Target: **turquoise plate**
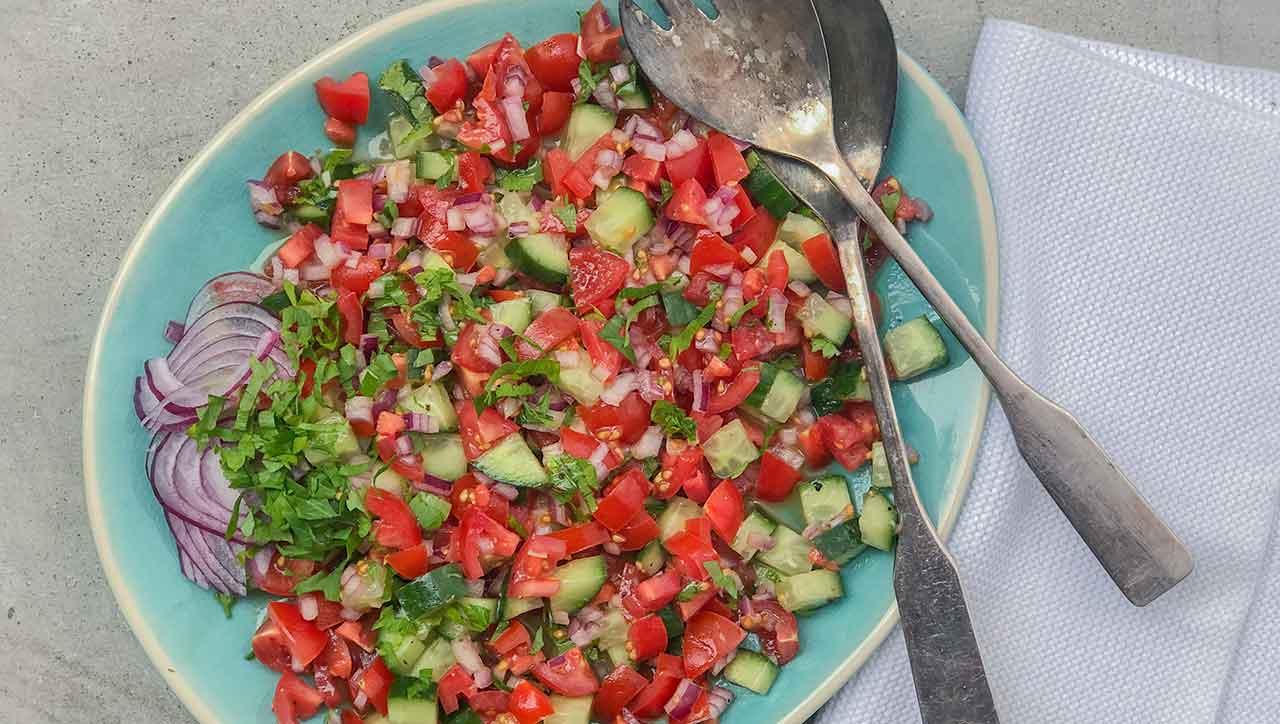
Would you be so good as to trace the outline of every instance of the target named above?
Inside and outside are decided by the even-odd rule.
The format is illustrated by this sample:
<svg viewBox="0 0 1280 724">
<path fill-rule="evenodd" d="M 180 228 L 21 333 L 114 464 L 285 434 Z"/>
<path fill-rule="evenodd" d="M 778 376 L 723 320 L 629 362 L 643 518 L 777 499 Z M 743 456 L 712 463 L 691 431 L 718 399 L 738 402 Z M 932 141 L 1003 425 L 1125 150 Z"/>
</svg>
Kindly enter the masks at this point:
<svg viewBox="0 0 1280 724">
<path fill-rule="evenodd" d="M 131 402 L 132 381 L 145 359 L 168 351 L 162 332 L 167 319 L 182 317 L 194 292 L 212 275 L 246 267 L 273 237 L 254 223 L 246 201 L 244 180 L 257 177 L 282 149 L 310 150 L 327 146 L 312 86 L 315 79 L 363 70 L 375 76 L 395 58 L 463 55 L 509 29 L 525 42 L 574 28 L 574 10 L 586 9 L 588 0 L 438 0 L 393 16 L 340 43 L 271 87 L 223 129 L 189 165 L 157 204 L 126 255 L 104 308 L 87 373 L 83 438 L 87 504 L 104 571 L 123 612 L 156 667 L 197 719 L 205 724 L 270 723 L 274 674 L 244 658 L 263 600 L 240 603 L 229 621 L 211 595 L 181 577 L 174 545 L 142 469 L 147 437 L 135 418 Z M 910 192 L 930 201 L 936 220 L 913 230 L 913 244 L 968 315 L 992 338 L 995 332 L 997 267 L 994 217 L 985 172 L 963 118 L 942 90 L 917 63 L 903 55 L 895 134 L 885 168 L 899 176 Z M 872 551 L 844 571 L 846 598 L 802 619 L 800 656 L 785 669 L 768 697 L 743 694 L 724 719 L 725 724 L 800 724 L 863 664 L 896 621 L 889 554 Z M 908 441 L 921 453 L 915 476 L 926 508 L 944 534 L 952 527 L 971 474 L 989 394 L 979 371 L 948 334 L 953 362 L 949 369 L 899 388 L 894 396 Z M 930 310 L 892 263 L 879 279 L 890 325 Z"/>
</svg>

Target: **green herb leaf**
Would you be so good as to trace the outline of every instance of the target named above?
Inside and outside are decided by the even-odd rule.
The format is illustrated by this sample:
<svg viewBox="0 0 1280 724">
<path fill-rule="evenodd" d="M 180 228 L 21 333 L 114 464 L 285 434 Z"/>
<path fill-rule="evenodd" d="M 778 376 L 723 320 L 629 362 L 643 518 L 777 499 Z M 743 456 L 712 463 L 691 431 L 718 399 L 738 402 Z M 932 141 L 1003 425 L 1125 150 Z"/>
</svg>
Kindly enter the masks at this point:
<svg viewBox="0 0 1280 724">
<path fill-rule="evenodd" d="M 896 191 L 886 194 L 881 197 L 880 204 L 886 215 L 891 221 L 895 219 L 902 197 L 901 192 Z"/>
<path fill-rule="evenodd" d="M 551 413 L 549 406 L 550 402 L 549 391 L 544 393 L 540 400 L 532 405 L 527 399 L 516 417 L 516 422 L 525 427 L 547 427 L 555 423 L 555 418 Z"/>
<path fill-rule="evenodd" d="M 574 234 L 577 230 L 577 208 L 571 204 L 565 203 L 553 207 L 552 212 L 564 225 L 567 233 Z"/>
<path fill-rule="evenodd" d="M 816 352 L 825 358 L 830 359 L 835 358 L 839 353 L 839 347 L 825 338 L 820 336 L 815 336 L 809 339 L 811 348 Z"/>
<path fill-rule="evenodd" d="M 584 59 L 579 64 L 578 76 L 580 83 L 580 87 L 574 104 L 579 104 L 587 101 L 592 95 L 595 89 L 607 71 L 602 68 L 600 75 L 596 75 L 591 64 L 588 60 Z"/>
<path fill-rule="evenodd" d="M 437 693 L 437 686 L 434 682 L 413 676 L 403 675 L 396 677 L 388 695 L 393 698 L 435 702 Z"/>
<path fill-rule="evenodd" d="M 629 330 L 626 319 L 621 315 L 614 315 L 604 326 L 599 333 L 600 338 L 615 348 L 632 363 L 636 363 L 636 356 L 629 339 Z"/>
<path fill-rule="evenodd" d="M 402 586 L 397 594 L 403 612 L 412 618 L 420 618 L 442 609 L 456 600 L 467 596 L 469 592 L 465 579 L 458 564 L 453 563 L 432 570 L 423 576 Z"/>
<path fill-rule="evenodd" d="M 562 502 L 569 502 L 579 493 L 590 511 L 595 511 L 595 500 L 594 496 L 599 484 L 594 466 L 588 461 L 566 454 L 561 454 L 547 457 L 544 462 L 549 478 L 548 484 L 552 495 Z"/>
<path fill-rule="evenodd" d="M 668 203 L 673 195 L 674 191 L 673 183 L 663 178 L 660 182 L 660 198 L 659 205 L 664 205 Z"/>
<path fill-rule="evenodd" d="M 430 533 L 441 527 L 451 511 L 451 505 L 449 501 L 427 492 L 419 492 L 410 499 L 409 506 L 423 530 Z"/>
<path fill-rule="evenodd" d="M 485 390 L 475 401 L 477 412 L 482 411 L 503 397 L 523 397 L 532 394 L 535 390 L 531 384 L 512 384 L 516 381 L 530 377 L 543 376 L 554 384 L 559 378 L 560 366 L 558 361 L 551 359 L 536 359 L 516 362 L 508 362 L 498 367 L 490 376 L 486 384 Z"/>
<path fill-rule="evenodd" d="M 862 366 L 857 363 L 845 363 L 837 366 L 828 377 L 814 386 L 811 391 L 811 400 L 815 413 L 819 416 L 831 414 L 840 410 L 843 406 L 857 391 L 862 373 Z"/>
<path fill-rule="evenodd" d="M 691 600 L 703 592 L 704 588 L 698 581 L 692 581 L 686 585 L 677 595 L 677 600 L 681 602 L 686 602 Z"/>
<path fill-rule="evenodd" d="M 669 355 L 670 359 L 675 360 L 683 351 L 691 346 L 698 331 L 704 328 L 714 317 L 717 307 L 717 295 L 713 295 L 713 298 L 681 332 L 681 333 L 671 339 Z"/>
<path fill-rule="evenodd" d="M 741 307 L 729 318 L 728 323 L 730 327 L 737 326 L 743 317 L 747 313 L 758 305 L 758 300 L 755 299 L 751 300 Z"/>
<path fill-rule="evenodd" d="M 321 571 L 297 583 L 294 591 L 299 594 L 316 591 L 322 592 L 326 599 L 336 602 L 341 601 L 341 577 L 346 565 L 336 566 L 331 572 Z"/>
<path fill-rule="evenodd" d="M 214 592 L 214 598 L 222 607 L 226 618 L 229 619 L 232 617 L 232 610 L 237 598 L 231 594 L 220 592 Z"/>
<path fill-rule="evenodd" d="M 535 158 L 526 168 L 513 170 L 499 169 L 497 173 L 497 183 L 500 188 L 509 191 L 520 191 L 524 192 L 531 191 L 534 186 L 543 180 L 543 173 L 540 161 Z"/>
<path fill-rule="evenodd" d="M 739 593 L 738 582 L 736 578 L 723 571 L 721 567 L 717 561 L 705 561 L 703 565 L 711 577 L 712 581 L 734 600 L 738 599 Z"/>
<path fill-rule="evenodd" d="M 651 410 L 651 421 L 662 428 L 668 436 L 680 436 L 692 442 L 697 442 L 697 427 L 693 419 L 682 411 L 677 405 L 666 400 L 657 400 Z"/>
</svg>

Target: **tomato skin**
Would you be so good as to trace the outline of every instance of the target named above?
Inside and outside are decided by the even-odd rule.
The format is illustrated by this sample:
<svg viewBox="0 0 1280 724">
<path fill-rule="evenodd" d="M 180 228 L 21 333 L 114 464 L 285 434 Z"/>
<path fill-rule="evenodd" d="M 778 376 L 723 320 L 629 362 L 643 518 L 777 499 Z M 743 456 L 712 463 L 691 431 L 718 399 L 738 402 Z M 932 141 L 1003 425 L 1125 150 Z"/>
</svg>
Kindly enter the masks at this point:
<svg viewBox="0 0 1280 724">
<path fill-rule="evenodd" d="M 766 501 L 781 501 L 789 495 L 800 478 L 800 471 L 792 467 L 781 458 L 771 452 L 767 451 L 762 456 L 760 472 L 756 492 L 759 498 Z"/>
<path fill-rule="evenodd" d="M 567 544 L 563 539 L 544 535 L 532 535 L 524 542 L 513 564 L 509 581 L 508 596 L 515 598 L 544 597 L 553 595 L 560 589 L 560 580 L 549 577 L 556 564 L 567 557 Z"/>
<path fill-rule="evenodd" d="M 257 661 L 273 671 L 282 672 L 291 669 L 292 657 L 288 640 L 280 626 L 268 617 L 257 629 L 251 640 L 251 647 Z"/>
<path fill-rule="evenodd" d="M 735 267 L 745 264 L 739 252 L 718 235 L 700 233 L 691 253 L 690 262 L 690 276 L 694 275 L 711 267 L 722 267 L 726 266 Z"/>
<path fill-rule="evenodd" d="M 262 578 L 254 578 L 254 585 L 260 590 L 273 596 L 289 596 L 293 594 L 296 584 L 300 581 L 311 576 L 317 568 L 317 564 L 312 561 L 297 559 L 287 559 L 277 554 L 273 556 L 265 574 Z"/>
<path fill-rule="evenodd" d="M 458 166 L 458 177 L 464 189 L 468 192 L 476 192 L 483 191 L 486 184 L 493 175 L 493 167 L 486 157 L 475 151 L 467 151 L 457 156 Z"/>
<path fill-rule="evenodd" d="M 774 251 L 769 256 L 766 266 L 766 287 L 773 290 L 782 291 L 787 288 L 789 276 L 789 266 L 783 251 Z"/>
<path fill-rule="evenodd" d="M 589 459 L 601 443 L 599 440 L 566 427 L 560 430 L 561 444 L 567 454 L 582 459 Z M 606 454 L 603 464 L 607 469 L 611 470 L 621 464 L 621 457 L 610 449 Z"/>
<path fill-rule="evenodd" d="M 625 159 L 622 166 L 622 173 L 632 179 L 648 185 L 658 184 L 662 176 L 662 163 L 645 157 L 639 154 L 632 154 Z"/>
<path fill-rule="evenodd" d="M 344 148 L 350 148 L 354 145 L 356 138 L 356 127 L 352 124 L 338 118 L 331 117 L 326 120 L 323 129 L 325 134 L 336 146 Z"/>
<path fill-rule="evenodd" d="M 498 39 L 479 48 L 468 55 L 466 62 L 479 77 L 484 77 L 492 65 L 503 39 Z"/>
<path fill-rule="evenodd" d="M 545 178 L 553 194 L 558 197 L 567 194 L 568 190 L 565 184 L 565 177 L 573 168 L 573 162 L 566 152 L 558 146 L 548 151 L 543 160 L 543 169 Z"/>
<path fill-rule="evenodd" d="M 727 186 L 738 182 L 744 179 L 749 175 L 750 171 L 742 154 L 735 146 L 731 138 L 717 131 L 711 131 L 706 138 L 716 181 L 719 186 Z"/>
<path fill-rule="evenodd" d="M 638 468 L 633 467 L 616 480 L 612 485 L 610 492 L 601 499 L 592 517 L 611 531 L 616 532 L 625 527 L 641 510 L 649 488 L 648 482 Z"/>
<path fill-rule="evenodd" d="M 495 370 L 498 366 L 490 360 L 480 356 L 478 351 L 479 335 L 485 333 L 482 327 L 473 322 L 468 322 L 461 329 L 456 343 L 451 352 L 451 359 L 454 364 L 475 372 L 486 374 Z"/>
<path fill-rule="evenodd" d="M 367 489 L 364 502 L 369 513 L 377 518 L 374 524 L 373 531 L 375 538 L 380 545 L 401 550 L 420 545 L 422 541 L 421 531 L 416 518 L 407 504 L 398 495 L 372 486 Z M 391 415 L 385 412 L 381 416 Z"/>
<path fill-rule="evenodd" d="M 683 181 L 676 189 L 665 210 L 666 218 L 701 226 L 707 225 L 704 209 L 708 199 L 700 183 L 695 179 L 690 178 Z"/>
<path fill-rule="evenodd" d="M 322 78 L 314 84 L 320 105 L 328 116 L 353 125 L 361 125 L 367 122 L 370 104 L 369 78 L 365 72 L 355 72 L 346 80 L 340 83 L 327 76 Z"/>
<path fill-rule="evenodd" d="M 438 699 L 445 712 L 451 714 L 459 708 L 459 696 L 464 695 L 470 697 L 476 693 L 476 687 L 470 674 L 459 664 L 455 663 L 438 682 Z"/>
<path fill-rule="evenodd" d="M 296 185 L 301 181 L 310 178 L 313 174 L 309 159 L 302 154 L 295 151 L 288 151 L 276 158 L 264 176 L 263 183 L 280 191 Z"/>
<path fill-rule="evenodd" d="M 510 693 L 508 708 L 508 712 L 514 715 L 519 724 L 536 724 L 555 712 L 549 697 L 526 680 L 521 680 Z"/>
<path fill-rule="evenodd" d="M 620 530 L 613 537 L 622 539 L 616 543 L 623 552 L 639 550 L 652 541 L 657 539 L 660 534 L 660 529 L 653 517 L 642 509 Z"/>
<path fill-rule="evenodd" d="M 475 475 L 468 473 L 453 482 L 450 499 L 452 516 L 459 520 L 468 509 L 477 508 L 493 519 L 499 521 L 507 521 L 511 513 L 507 499 L 495 493 Z"/>
<path fill-rule="evenodd" d="M 744 518 L 744 504 L 742 494 L 731 480 L 723 480 L 714 490 L 703 507 L 706 516 L 716 533 L 725 541 L 731 543 L 734 539 Z"/>
<path fill-rule="evenodd" d="M 701 611 L 690 619 L 685 628 L 683 654 L 685 675 L 690 678 L 696 678 L 705 673 L 719 660 L 733 651 L 745 638 L 746 632 L 734 622 L 718 614 L 706 611 Z"/>
<path fill-rule="evenodd" d="M 639 440 L 648 428 L 651 405 L 643 400 L 638 392 L 633 391 L 624 397 L 618 407 L 601 402 L 589 407 L 579 405 L 576 410 L 589 430 L 602 440 L 614 439 L 626 444 L 632 444 Z"/>
<path fill-rule="evenodd" d="M 578 35 L 574 33 L 561 33 L 550 37 L 531 47 L 525 52 L 525 59 L 534 75 L 545 88 L 555 91 L 568 92 L 572 90 L 571 82 L 578 77 L 579 61 L 577 54 Z"/>
<path fill-rule="evenodd" d="M 568 120 L 572 109 L 574 98 L 574 94 L 555 91 L 546 91 L 542 97 L 542 104 L 538 118 L 538 133 L 543 136 L 548 136 L 559 132 Z"/>
<path fill-rule="evenodd" d="M 730 236 L 730 241 L 739 249 L 750 248 L 757 258 L 761 258 L 775 239 L 780 222 L 774 219 L 763 206 L 758 206 L 752 216 Z"/>
<path fill-rule="evenodd" d="M 598 688 L 599 684 L 587 661 L 579 648 L 575 647 L 549 661 L 540 663 L 534 667 L 533 671 L 536 678 L 553 691 L 564 696 L 583 696 L 594 693 Z"/>
<path fill-rule="evenodd" d="M 578 319 L 572 312 L 563 307 L 553 307 L 540 314 L 527 328 L 516 346 L 520 359 L 534 359 L 555 348 L 575 335 L 578 330 Z"/>
<path fill-rule="evenodd" d="M 506 655 L 517 651 L 531 644 L 531 638 L 525 626 L 518 621 L 513 621 L 511 625 L 489 644 L 491 649 L 499 655 Z"/>
<path fill-rule="evenodd" d="M 356 265 L 352 268 L 345 263 L 341 263 L 331 271 L 330 283 L 336 288 L 343 291 L 348 291 L 358 295 L 364 294 L 369 288 L 373 281 L 382 275 L 383 271 L 379 261 L 370 257 L 361 255 L 357 259 Z"/>
<path fill-rule="evenodd" d="M 276 714 L 279 724 L 297 724 L 300 717 L 305 719 L 315 715 L 324 701 L 320 693 L 306 684 L 291 670 L 284 670 L 273 695 L 272 710 Z"/>
<path fill-rule="evenodd" d="M 760 639 L 764 653 L 774 659 L 778 665 L 782 666 L 794 659 L 799 650 L 798 623 L 795 615 L 775 602 L 766 600 L 751 600 L 750 611 L 741 617 L 740 624 L 748 631 L 756 633 Z"/>
<path fill-rule="evenodd" d="M 718 557 L 711 539 L 711 523 L 705 518 L 695 518 L 686 522 L 684 529 L 668 538 L 663 544 L 673 556 L 672 564 L 684 577 L 701 581 L 709 580 L 710 576 L 704 566 L 706 562 L 717 561 Z"/>
<path fill-rule="evenodd" d="M 628 707 L 636 716 L 645 719 L 651 719 L 665 715 L 664 706 L 674 694 L 683 676 L 682 668 L 678 669 L 679 673 L 671 673 L 660 668 L 655 674 L 653 681 L 640 692 L 630 703 Z M 660 663 L 665 655 L 659 655 Z"/>
<path fill-rule="evenodd" d="M 459 533 L 462 549 L 458 554 L 451 550 L 451 555 L 458 555 L 465 577 L 474 580 L 483 577 L 486 572 L 486 559 L 501 559 L 510 557 L 515 554 L 520 541 L 518 536 L 480 510 L 472 508 L 463 515 L 459 527 Z M 488 553 L 483 552 L 482 539 L 489 541 Z"/>
<path fill-rule="evenodd" d="M 447 230 L 430 244 L 454 270 L 462 272 L 469 271 L 474 265 L 479 256 L 480 248 L 465 235 L 459 232 Z"/>
<path fill-rule="evenodd" d="M 467 93 L 468 83 L 466 73 L 461 63 L 457 60 L 451 58 L 434 69 L 435 79 L 431 86 L 426 92 L 427 99 L 439 113 L 444 113 L 453 108 L 457 101 L 463 99 Z"/>
<path fill-rule="evenodd" d="M 338 293 L 337 307 L 340 318 L 343 337 L 347 343 L 358 346 L 364 330 L 364 322 L 363 309 L 359 301 L 358 295 L 349 291 L 342 291 Z"/>
<path fill-rule="evenodd" d="M 653 613 L 632 622 L 628 630 L 628 639 L 627 646 L 628 652 L 637 661 L 644 661 L 654 657 L 666 649 L 668 636 L 663 619 Z"/>
<path fill-rule="evenodd" d="M 733 328 L 730 335 L 735 357 L 743 362 L 767 355 L 776 347 L 774 336 L 758 320 L 746 318 Z"/>
<path fill-rule="evenodd" d="M 322 229 L 314 224 L 308 224 L 294 232 L 279 249 L 277 253 L 285 267 L 292 268 L 297 268 L 314 252 L 314 241 L 324 233 Z"/>
<path fill-rule="evenodd" d="M 354 663 L 348 644 L 333 631 L 329 631 L 327 644 L 323 654 L 317 661 L 317 667 L 324 670 L 337 677 L 345 679 L 351 676 Z"/>
<path fill-rule="evenodd" d="M 731 222 L 731 228 L 736 231 L 743 227 L 754 218 L 757 213 L 750 197 L 744 188 L 738 186 L 734 200 L 734 204 L 739 208 L 739 213 L 735 216 Z"/>
<path fill-rule="evenodd" d="M 621 47 L 622 29 L 611 24 L 607 11 L 599 0 L 582 16 L 581 25 L 582 46 L 585 58 L 593 63 L 614 63 L 621 57 Z"/>
<path fill-rule="evenodd" d="M 373 222 L 373 210 L 372 201 L 373 189 L 372 182 L 367 179 L 346 179 L 336 182 L 338 191 L 335 208 L 335 214 L 341 214 L 343 219 L 348 223 L 366 225 Z"/>
<path fill-rule="evenodd" d="M 416 545 L 387 555 L 384 560 L 401 578 L 412 580 L 425 574 L 429 567 L 426 546 L 420 543 Z"/>
<path fill-rule="evenodd" d="M 678 187 L 688 180 L 697 180 L 701 188 L 713 184 L 713 173 L 705 139 L 698 137 L 695 148 L 675 158 L 668 157 L 663 163 L 668 177 L 672 184 Z"/>
<path fill-rule="evenodd" d="M 570 284 L 574 301 L 579 308 L 586 308 L 604 299 L 611 297 L 625 284 L 631 265 L 624 259 L 616 254 L 596 248 L 574 248 L 569 252 L 570 264 Z"/>
<path fill-rule="evenodd" d="M 869 415 L 865 411 L 869 404 L 864 407 L 854 409 L 863 411 L 854 420 L 841 415 L 829 415 L 819 418 L 817 425 L 823 443 L 828 451 L 848 470 L 855 470 L 869 459 L 872 443 L 876 439 L 877 431 L 873 410 Z"/>
<path fill-rule="evenodd" d="M 603 679 L 592 704 L 595 715 L 601 720 L 610 721 L 640 693 L 649 683 L 646 678 L 627 665 L 620 665 Z"/>
<path fill-rule="evenodd" d="M 758 366 L 744 369 L 740 372 L 731 384 L 726 386 L 721 382 L 713 391 L 707 404 L 707 414 L 719 414 L 730 410 L 745 402 L 758 385 L 760 380 L 760 370 Z"/>
<path fill-rule="evenodd" d="M 566 555 L 572 555 L 605 543 L 610 539 L 609 531 L 595 520 L 580 524 L 549 533 L 548 537 L 557 538 L 563 540 L 566 546 Z"/>
<path fill-rule="evenodd" d="M 599 367 L 608 370 L 609 376 L 605 379 L 606 383 L 614 377 L 621 368 L 623 359 L 621 352 L 616 348 L 602 339 L 598 334 L 605 324 L 601 320 L 583 319 L 579 323 L 579 332 L 594 367 Z"/>
<path fill-rule="evenodd" d="M 670 603 L 678 594 L 682 588 L 682 580 L 679 572 L 672 567 L 668 567 L 662 572 L 641 582 L 635 587 L 634 594 L 635 599 L 642 611 L 649 612 L 656 612 Z"/>
<path fill-rule="evenodd" d="M 831 360 L 814 350 L 807 339 L 802 345 L 802 355 L 805 378 L 811 382 L 818 382 L 826 378 L 830 374 Z"/>
<path fill-rule="evenodd" d="M 825 286 L 834 291 L 842 292 L 846 291 L 846 284 L 836 248 L 830 237 L 825 234 L 819 234 L 803 242 L 801 248 L 814 271 Z"/>
<path fill-rule="evenodd" d="M 706 475 L 703 451 L 695 445 L 690 445 L 678 454 L 674 456 L 669 453 L 664 453 L 663 464 L 663 471 L 660 481 L 655 484 L 655 495 L 660 499 L 668 499 L 674 496 L 686 485 L 691 485 L 697 488 L 705 483 Z"/>
<path fill-rule="evenodd" d="M 513 422 L 504 418 L 493 408 L 488 408 L 482 413 L 476 414 L 474 403 L 470 400 L 459 400 L 454 407 L 459 417 L 460 431 L 464 446 L 464 451 L 468 460 L 473 460 L 477 458 L 508 435 L 517 431 L 519 427 Z"/>
</svg>

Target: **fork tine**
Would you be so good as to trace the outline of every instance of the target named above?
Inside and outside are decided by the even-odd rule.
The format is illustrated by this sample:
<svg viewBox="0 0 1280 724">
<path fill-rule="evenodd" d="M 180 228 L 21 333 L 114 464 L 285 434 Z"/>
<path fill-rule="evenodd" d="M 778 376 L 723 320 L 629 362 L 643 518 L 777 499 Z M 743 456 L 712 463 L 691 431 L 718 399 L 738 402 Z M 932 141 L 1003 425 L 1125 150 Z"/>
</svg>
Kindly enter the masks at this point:
<svg viewBox="0 0 1280 724">
<path fill-rule="evenodd" d="M 694 23 L 708 24 L 709 18 L 690 0 L 656 0 L 671 20 L 673 29 L 679 26 Z"/>
</svg>

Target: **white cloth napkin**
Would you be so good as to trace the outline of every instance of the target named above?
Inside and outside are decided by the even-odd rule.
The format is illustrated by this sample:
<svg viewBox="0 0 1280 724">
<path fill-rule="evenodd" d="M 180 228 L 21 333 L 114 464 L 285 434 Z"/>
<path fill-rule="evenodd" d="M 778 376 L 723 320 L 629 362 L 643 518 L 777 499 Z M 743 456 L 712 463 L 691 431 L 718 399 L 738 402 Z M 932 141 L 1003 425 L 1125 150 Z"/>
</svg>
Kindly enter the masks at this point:
<svg viewBox="0 0 1280 724">
<path fill-rule="evenodd" d="M 1022 462 L 998 406 L 993 405 L 971 490 L 949 546 L 960 567 L 993 689 L 1005 723 L 1139 723 L 1280 722 L 1280 559 L 1276 529 L 1280 497 L 1280 83 L 1280 76 L 1066 37 L 995 20 L 982 31 L 968 94 L 968 115 L 990 172 L 1000 230 L 1001 292 L 999 350 L 1028 381 L 1078 415 L 1193 551 L 1197 568 L 1187 580 L 1145 609 L 1133 608 L 1118 592 Z M 910 674 L 899 630 L 817 718 L 821 722 L 919 722 Z"/>
</svg>

